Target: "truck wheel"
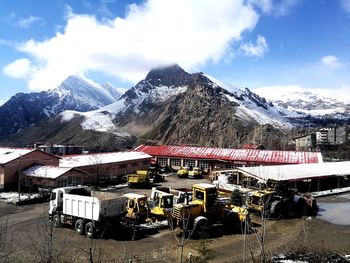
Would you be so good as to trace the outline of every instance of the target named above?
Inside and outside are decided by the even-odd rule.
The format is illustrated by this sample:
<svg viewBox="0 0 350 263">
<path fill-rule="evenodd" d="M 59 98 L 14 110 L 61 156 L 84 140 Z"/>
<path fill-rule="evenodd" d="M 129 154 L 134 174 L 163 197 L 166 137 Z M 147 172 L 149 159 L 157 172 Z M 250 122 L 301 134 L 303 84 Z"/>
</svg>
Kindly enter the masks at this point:
<svg viewBox="0 0 350 263">
<path fill-rule="evenodd" d="M 84 221 L 82 219 L 78 219 L 75 223 L 75 228 L 76 232 L 80 235 L 83 235 L 84 233 Z"/>
<path fill-rule="evenodd" d="M 269 213 L 270 217 L 277 218 L 283 217 L 283 202 L 280 200 L 276 200 L 272 202 L 271 207 Z"/>
<path fill-rule="evenodd" d="M 55 214 L 53 217 L 53 223 L 55 228 L 57 228 L 61 227 L 61 221 L 60 216 L 59 214 Z"/>
<path fill-rule="evenodd" d="M 133 241 L 137 240 L 138 235 L 136 234 L 138 234 L 136 229 L 131 229 L 130 234 L 130 239 Z"/>
<path fill-rule="evenodd" d="M 94 238 L 95 234 L 95 230 L 94 226 L 92 222 L 88 222 L 85 226 L 85 232 L 87 237 L 90 238 Z"/>
</svg>

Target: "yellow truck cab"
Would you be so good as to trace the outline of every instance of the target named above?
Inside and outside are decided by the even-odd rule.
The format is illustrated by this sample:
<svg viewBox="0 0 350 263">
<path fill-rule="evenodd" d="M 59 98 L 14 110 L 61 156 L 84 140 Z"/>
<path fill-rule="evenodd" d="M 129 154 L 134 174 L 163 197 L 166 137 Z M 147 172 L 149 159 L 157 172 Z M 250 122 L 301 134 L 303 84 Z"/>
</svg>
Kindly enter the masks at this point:
<svg viewBox="0 0 350 263">
<path fill-rule="evenodd" d="M 178 177 L 180 178 L 184 178 L 188 177 L 188 168 L 186 167 L 180 167 L 180 168 L 177 172 Z"/>
<path fill-rule="evenodd" d="M 188 172 L 188 178 L 194 179 L 198 179 L 202 178 L 202 172 L 200 168 L 199 167 L 195 167 L 189 171 Z"/>
<path fill-rule="evenodd" d="M 173 201 L 174 195 L 169 193 L 167 193 L 160 191 L 155 188 L 152 189 L 151 198 L 148 203 L 149 205 L 151 214 L 154 216 L 162 218 L 167 218 L 169 214 L 171 214 L 173 207 Z"/>
</svg>

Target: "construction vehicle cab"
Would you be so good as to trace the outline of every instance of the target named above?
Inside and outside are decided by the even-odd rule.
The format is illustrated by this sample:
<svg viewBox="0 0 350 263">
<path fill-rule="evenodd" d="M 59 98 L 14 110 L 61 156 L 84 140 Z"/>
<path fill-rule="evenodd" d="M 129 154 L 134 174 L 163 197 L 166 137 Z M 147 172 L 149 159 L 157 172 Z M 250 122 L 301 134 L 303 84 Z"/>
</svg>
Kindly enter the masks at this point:
<svg viewBox="0 0 350 263">
<path fill-rule="evenodd" d="M 202 178 L 202 172 L 200 168 L 199 167 L 195 167 L 193 168 L 189 171 L 188 172 L 188 178 L 194 179 L 198 179 Z"/>
<path fill-rule="evenodd" d="M 128 193 L 123 196 L 127 198 L 127 212 L 126 217 L 129 219 L 134 220 L 138 222 L 145 222 L 149 215 L 149 209 L 147 201 L 147 196 L 133 193 Z"/>
<path fill-rule="evenodd" d="M 243 207 L 242 209 L 246 216 L 241 216 L 239 215 L 242 211 L 238 209 L 234 210 L 233 207 L 228 204 L 226 200 L 222 200 L 218 197 L 218 193 L 217 189 L 214 185 L 206 183 L 194 184 L 192 190 L 192 201 L 187 204 L 175 204 L 173 211 L 173 218 L 177 219 L 176 224 L 182 227 L 185 223 L 183 222 L 191 222 L 188 224 L 194 229 L 199 226 L 218 225 L 222 224 L 226 230 L 232 231 L 241 227 L 241 223 L 240 219 L 245 220 L 247 217 L 247 211 Z"/>
<path fill-rule="evenodd" d="M 204 213 L 210 212 L 215 206 L 216 201 L 218 196 L 217 188 L 214 185 L 206 183 L 199 183 L 201 184 L 197 184 L 193 185 L 192 190 L 193 191 L 192 196 L 192 203 L 200 205 L 202 208 Z"/>
<path fill-rule="evenodd" d="M 188 168 L 186 167 L 180 167 L 180 168 L 177 172 L 178 177 L 181 178 L 187 178 L 188 176 Z"/>
<path fill-rule="evenodd" d="M 169 193 L 164 192 L 156 189 L 157 188 L 153 188 L 152 190 L 151 197 L 148 204 L 149 204 L 151 214 L 154 216 L 162 218 L 167 218 L 170 213 L 172 212 L 173 206 L 173 201 L 174 195 Z"/>
<path fill-rule="evenodd" d="M 248 208 L 252 210 L 260 213 L 264 212 L 268 212 L 271 208 L 272 203 L 276 201 L 281 200 L 281 197 L 276 195 L 276 192 L 271 190 L 260 190 L 256 191 L 253 191 L 248 194 Z"/>
</svg>

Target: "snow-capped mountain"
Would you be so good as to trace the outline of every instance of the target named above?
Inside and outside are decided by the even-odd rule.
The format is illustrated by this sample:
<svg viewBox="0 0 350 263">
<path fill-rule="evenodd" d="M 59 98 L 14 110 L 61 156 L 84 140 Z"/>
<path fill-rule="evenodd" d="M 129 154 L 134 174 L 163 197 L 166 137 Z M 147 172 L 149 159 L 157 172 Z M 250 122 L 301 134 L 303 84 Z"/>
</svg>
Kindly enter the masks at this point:
<svg viewBox="0 0 350 263">
<path fill-rule="evenodd" d="M 270 125 L 277 128 L 285 128 L 293 125 L 287 120 L 288 110 L 275 106 L 249 90 L 225 86 L 218 81 L 201 73 L 189 74 L 177 65 L 151 70 L 144 80 L 140 81 L 137 85 L 130 89 L 116 102 L 97 110 L 84 113 L 73 111 L 68 111 L 61 113 L 62 121 L 68 121 L 77 116 L 83 116 L 84 120 L 81 125 L 82 129 L 113 133 L 119 136 L 132 136 L 170 143 L 212 144 L 216 141 L 223 145 L 231 145 L 235 144 L 251 131 L 256 125 Z"/>
<path fill-rule="evenodd" d="M 272 87 L 260 88 L 253 90 L 270 101 L 274 104 L 289 110 L 289 111 L 299 113 L 300 116 L 310 116 L 317 118 L 349 119 L 350 105 L 350 100 L 347 93 L 344 97 L 334 91 L 317 89 L 305 89 L 294 85 L 295 86 L 281 87 Z"/>
<path fill-rule="evenodd" d="M 89 111 L 97 109 L 114 102 L 118 98 L 117 93 L 112 87 L 106 89 L 96 84 L 76 76 L 70 76 L 65 80 L 56 88 L 48 91 L 28 93 L 19 93 L 12 97 L 4 104 L 0 108 L 0 138 L 10 134 L 15 133 L 32 125 L 34 125 L 47 118 L 52 117 L 61 112 L 66 110 Z"/>
</svg>

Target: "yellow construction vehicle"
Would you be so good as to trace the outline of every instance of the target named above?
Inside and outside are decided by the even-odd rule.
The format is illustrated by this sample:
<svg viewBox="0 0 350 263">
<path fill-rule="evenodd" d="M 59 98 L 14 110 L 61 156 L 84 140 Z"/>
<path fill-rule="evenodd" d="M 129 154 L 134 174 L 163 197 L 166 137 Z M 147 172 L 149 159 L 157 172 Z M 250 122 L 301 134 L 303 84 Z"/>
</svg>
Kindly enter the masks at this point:
<svg viewBox="0 0 350 263">
<path fill-rule="evenodd" d="M 184 178 L 188 177 L 188 168 L 186 167 L 180 167 L 180 168 L 177 172 L 178 177 L 180 178 Z"/>
<path fill-rule="evenodd" d="M 200 168 L 196 167 L 195 167 L 189 171 L 188 172 L 188 178 L 194 179 L 198 179 L 202 178 L 202 172 Z"/>
<path fill-rule="evenodd" d="M 232 232 L 241 228 L 241 223 L 248 219 L 248 211 L 244 208 L 239 208 L 231 205 L 225 200 L 218 198 L 218 193 L 217 189 L 214 185 L 206 183 L 194 184 L 192 190 L 192 201 L 188 203 L 176 204 L 174 206 L 172 215 L 173 225 L 177 225 L 182 228 L 198 229 L 204 226 L 208 226 L 221 224 L 226 232 Z"/>
<path fill-rule="evenodd" d="M 152 188 L 151 197 L 148 203 L 150 210 L 151 215 L 157 218 L 158 219 L 167 219 L 170 214 L 171 214 L 173 207 L 173 203 L 174 195 L 172 194 L 161 191 L 155 188 Z"/>
<path fill-rule="evenodd" d="M 250 210 L 257 212 L 261 214 L 266 217 L 273 218 L 300 217 L 304 215 L 316 215 L 318 210 L 317 206 L 316 201 L 312 196 L 307 194 L 303 195 L 299 195 L 293 190 L 290 189 L 283 191 L 282 195 L 273 190 L 262 190 L 252 191 L 248 193 L 248 200 L 247 205 Z"/>
<path fill-rule="evenodd" d="M 144 223 L 149 216 L 149 209 L 147 200 L 147 196 L 133 193 L 128 193 L 123 196 L 127 198 L 127 213 L 125 217 L 136 222 L 140 223 Z"/>
<path fill-rule="evenodd" d="M 150 184 L 150 180 L 149 171 L 147 170 L 137 170 L 136 173 L 130 174 L 127 175 L 127 179 L 128 185 L 130 188 L 140 186 L 149 186 Z"/>
</svg>

